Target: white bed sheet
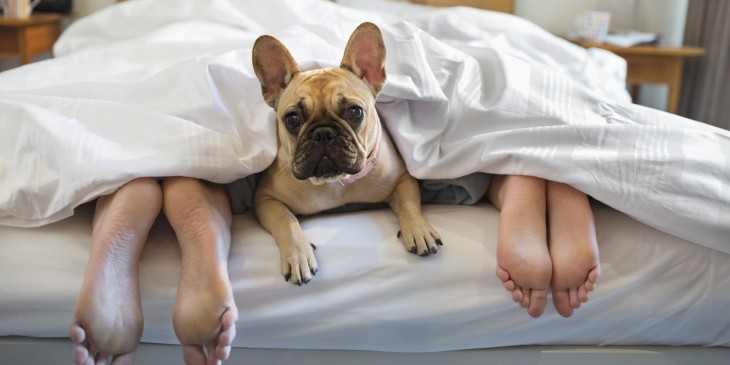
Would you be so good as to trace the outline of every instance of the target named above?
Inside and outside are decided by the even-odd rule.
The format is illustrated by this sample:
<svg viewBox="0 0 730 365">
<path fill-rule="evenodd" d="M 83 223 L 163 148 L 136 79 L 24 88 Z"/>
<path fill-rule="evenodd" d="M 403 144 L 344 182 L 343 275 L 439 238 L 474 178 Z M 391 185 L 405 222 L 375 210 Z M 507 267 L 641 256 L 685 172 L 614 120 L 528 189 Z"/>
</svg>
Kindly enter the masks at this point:
<svg viewBox="0 0 730 365">
<path fill-rule="evenodd" d="M 702 245 L 730 254 L 730 132 L 627 103 L 619 58 L 603 52 L 583 50 L 511 15 L 462 8 L 389 14 L 387 2 L 379 10 L 365 11 L 317 0 L 230 1 L 226 0 L 145 0 L 128 2 L 73 23 L 54 49 L 59 57 L 0 74 L 0 120 L 4 133 L 0 135 L 0 224 L 28 226 L 45 224 L 72 215 L 73 208 L 138 176 L 187 175 L 223 183 L 264 169 L 275 153 L 273 113 L 263 101 L 250 64 L 250 45 L 260 33 L 272 33 L 283 41 L 305 68 L 337 65 L 349 33 L 362 21 L 374 21 L 382 27 L 388 51 L 387 67 L 389 80 L 377 105 L 412 174 L 420 178 L 455 178 L 475 171 L 533 175 L 573 185 L 605 203 L 657 228 Z"/>
<path fill-rule="evenodd" d="M 601 204 L 594 205 L 603 275 L 589 302 L 568 319 L 560 317 L 551 306 L 540 319 L 531 319 L 514 303 L 494 275 L 496 242 L 497 211 L 488 204 L 473 206 L 425 206 L 425 213 L 446 242 L 438 254 L 424 259 L 405 252 L 396 236 L 398 222 L 390 210 L 380 210 L 313 217 L 302 220 L 305 232 L 318 247 L 316 251 L 321 267 L 315 280 L 301 288 L 284 281 L 279 272 L 278 253 L 271 237 L 250 216 L 235 216 L 229 271 L 240 316 L 234 346 L 260 348 L 369 350 L 395 352 L 422 352 L 524 345 L 693 345 L 730 347 L 730 322 L 726 316 L 730 303 L 730 256 L 668 235 Z M 65 337 L 89 251 L 91 208 L 84 204 L 73 217 L 39 228 L 0 227 L 0 336 Z M 142 342 L 177 344 L 171 324 L 171 311 L 176 291 L 180 254 L 171 231 L 158 221 L 144 251 L 140 270 L 145 326 Z"/>
</svg>

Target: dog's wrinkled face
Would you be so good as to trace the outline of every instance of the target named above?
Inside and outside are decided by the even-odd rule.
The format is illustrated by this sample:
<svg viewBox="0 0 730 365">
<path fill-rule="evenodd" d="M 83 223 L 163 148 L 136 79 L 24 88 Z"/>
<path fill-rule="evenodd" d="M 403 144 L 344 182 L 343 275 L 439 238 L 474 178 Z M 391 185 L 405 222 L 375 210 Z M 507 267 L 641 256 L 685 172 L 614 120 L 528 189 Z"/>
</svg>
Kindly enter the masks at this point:
<svg viewBox="0 0 730 365">
<path fill-rule="evenodd" d="M 295 77 L 280 97 L 277 112 L 279 122 L 280 138 L 289 139 L 292 173 L 300 180 L 308 179 L 315 183 L 324 183 L 342 179 L 349 175 L 357 174 L 363 167 L 369 150 L 374 141 L 368 137 L 379 122 L 374 105 L 375 99 L 372 92 L 363 81 L 345 69 L 337 68 L 301 73 Z"/>
<path fill-rule="evenodd" d="M 302 72 L 285 47 L 273 37 L 263 36 L 257 40 L 253 50 L 254 69 L 262 85 L 262 90 L 267 103 L 275 109 L 277 116 L 280 150 L 277 158 L 290 160 L 292 174 L 299 180 L 309 180 L 316 185 L 341 180 L 362 171 L 368 154 L 376 140 L 380 123 L 375 108 L 375 100 L 385 81 L 384 59 L 385 49 L 379 29 L 373 24 L 363 23 L 352 35 L 346 48 L 341 67 Z"/>
</svg>

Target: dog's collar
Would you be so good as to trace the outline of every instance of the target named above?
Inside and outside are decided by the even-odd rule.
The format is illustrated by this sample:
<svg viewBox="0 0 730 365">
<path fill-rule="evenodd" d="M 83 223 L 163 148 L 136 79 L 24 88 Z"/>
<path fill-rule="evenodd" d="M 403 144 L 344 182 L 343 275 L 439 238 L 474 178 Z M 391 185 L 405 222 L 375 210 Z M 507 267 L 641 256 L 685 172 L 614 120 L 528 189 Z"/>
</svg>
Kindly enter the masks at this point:
<svg viewBox="0 0 730 365">
<path fill-rule="evenodd" d="M 352 183 L 362 178 L 368 174 L 374 167 L 377 161 L 379 149 L 380 149 L 382 129 L 380 122 L 377 122 L 377 129 L 378 127 L 375 143 L 373 148 L 370 152 L 368 156 L 368 160 L 362 170 L 356 174 L 347 176 L 347 177 L 330 183 L 329 186 L 340 186 L 342 187 Z"/>
</svg>

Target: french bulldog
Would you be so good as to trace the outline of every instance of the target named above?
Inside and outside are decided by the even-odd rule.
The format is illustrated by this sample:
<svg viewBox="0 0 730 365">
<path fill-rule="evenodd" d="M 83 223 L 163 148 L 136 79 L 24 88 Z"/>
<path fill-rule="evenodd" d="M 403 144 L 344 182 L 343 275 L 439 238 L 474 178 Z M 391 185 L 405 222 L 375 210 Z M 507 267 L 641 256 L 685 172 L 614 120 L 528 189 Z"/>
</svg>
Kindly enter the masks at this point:
<svg viewBox="0 0 730 365">
<path fill-rule="evenodd" d="M 282 275 L 297 285 L 310 282 L 318 269 L 314 248 L 300 226 L 297 216 L 313 214 L 352 203 L 387 203 L 399 218 L 400 230 L 399 234 L 407 251 L 422 256 L 434 255 L 442 242 L 438 234 L 422 215 L 418 182 L 407 172 L 403 161 L 380 120 L 374 102 L 386 83 L 385 63 L 386 51 L 380 29 L 372 23 L 363 23 L 353 32 L 346 46 L 340 67 L 302 71 L 286 47 L 274 37 L 263 35 L 256 40 L 252 53 L 254 71 L 261 85 L 264 99 L 275 111 L 277 122 L 278 151 L 275 160 L 263 173 L 254 196 L 255 213 L 261 224 L 276 240 L 280 254 Z"/>
</svg>

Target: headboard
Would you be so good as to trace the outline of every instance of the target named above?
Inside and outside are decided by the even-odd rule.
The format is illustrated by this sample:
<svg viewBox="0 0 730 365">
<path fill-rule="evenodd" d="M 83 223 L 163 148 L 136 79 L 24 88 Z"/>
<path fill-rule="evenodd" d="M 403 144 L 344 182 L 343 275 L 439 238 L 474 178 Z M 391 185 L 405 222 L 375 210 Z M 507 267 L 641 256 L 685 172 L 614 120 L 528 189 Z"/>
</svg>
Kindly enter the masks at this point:
<svg viewBox="0 0 730 365">
<path fill-rule="evenodd" d="M 483 9 L 509 13 L 514 13 L 514 4 L 515 0 L 408 0 L 414 3 L 435 6 L 469 6 Z M 117 2 L 122 2 L 125 0 L 114 0 Z"/>
<path fill-rule="evenodd" d="M 483 9 L 509 13 L 514 13 L 514 4 L 515 0 L 410 0 L 411 2 L 434 6 L 469 6 Z"/>
</svg>

